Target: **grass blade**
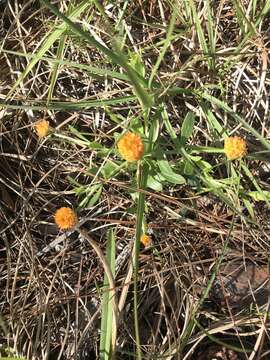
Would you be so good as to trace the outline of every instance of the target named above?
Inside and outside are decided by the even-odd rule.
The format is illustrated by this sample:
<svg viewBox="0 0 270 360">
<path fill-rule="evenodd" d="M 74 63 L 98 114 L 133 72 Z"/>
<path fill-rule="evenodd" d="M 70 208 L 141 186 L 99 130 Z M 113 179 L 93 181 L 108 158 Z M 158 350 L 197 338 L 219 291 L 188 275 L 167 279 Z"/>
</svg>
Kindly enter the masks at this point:
<svg viewBox="0 0 270 360">
<path fill-rule="evenodd" d="M 102 299 L 101 312 L 102 310 L 101 324 L 100 347 L 100 359 L 105 360 L 110 360 L 111 343 L 113 326 L 112 318 L 113 320 L 113 307 L 111 299 L 112 295 L 113 296 L 109 290 L 109 282 L 107 276 L 105 272 L 104 277 L 103 292 Z M 112 273 L 115 277 L 115 237 L 114 232 L 111 228 L 108 232 L 108 240 L 106 253 L 106 257 Z"/>
<path fill-rule="evenodd" d="M 206 39 L 201 24 L 196 7 L 193 0 L 191 0 L 189 1 L 192 12 L 193 19 L 195 24 L 196 30 L 201 48 L 203 52 L 203 53 L 208 54 L 209 52 L 209 51 Z M 211 59 L 208 59 L 208 63 L 210 69 L 212 65 L 211 60 Z"/>
<path fill-rule="evenodd" d="M 119 72 L 110 70 L 110 69 L 91 66 L 90 65 L 77 63 L 65 60 L 52 58 L 50 57 L 42 56 L 39 60 L 45 61 L 54 65 L 62 65 L 67 66 L 72 68 L 76 68 L 87 71 L 91 76 L 99 78 L 102 77 L 108 77 L 125 81 L 130 81 L 126 74 L 123 74 Z M 23 57 L 30 59 L 32 59 L 36 56 L 33 54 L 26 54 L 16 51 L 4 49 L 0 50 L 4 53 L 9 54 L 15 55 Z"/>
<path fill-rule="evenodd" d="M 19 77 L 7 95 L 6 100 L 10 99 L 10 98 L 20 84 L 46 52 L 49 50 L 56 40 L 60 38 L 63 33 L 67 30 L 68 26 L 64 23 L 62 23 L 51 33 L 47 37 L 40 48 L 35 55 L 30 63 L 26 67 L 24 71 Z M 75 19 L 84 11 L 91 5 L 92 1 L 85 0 L 74 9 L 69 15 L 70 19 Z"/>
<path fill-rule="evenodd" d="M 84 31 L 76 24 L 69 18 L 63 14 L 47 0 L 41 0 L 55 15 L 62 19 L 69 28 L 75 33 L 90 44 L 103 53 L 114 63 L 120 65 L 127 73 L 134 88 L 134 91 L 138 97 L 143 107 L 147 109 L 152 106 L 153 99 L 144 89 L 141 85 L 141 82 L 144 81 L 146 86 L 147 85 L 145 81 L 126 61 L 126 57 L 123 53 L 119 54 L 113 51 L 96 40 L 93 36 L 89 35 L 86 31 Z"/>
<path fill-rule="evenodd" d="M 0 107 L 7 109 L 21 109 L 44 110 L 70 110 L 68 111 L 83 109 L 89 109 L 95 107 L 103 107 L 132 102 L 136 100 L 136 96 L 126 96 L 112 99 L 98 100 L 94 100 L 74 102 L 69 102 L 51 101 L 48 105 L 44 102 L 29 102 L 26 104 L 16 105 L 9 103 L 5 103 L 0 101 Z"/>
<path fill-rule="evenodd" d="M 215 28 L 213 18 L 213 6 L 211 6 L 212 2 L 209 0 L 206 1 L 207 17 L 207 29 L 209 41 L 209 44 L 210 52 L 213 57 L 210 57 L 209 60 L 210 68 L 215 69 L 215 55 L 214 55 L 216 52 L 216 43 Z"/>
<path fill-rule="evenodd" d="M 57 80 L 58 74 L 59 62 L 61 60 L 63 59 L 63 55 L 65 47 L 66 40 L 68 35 L 62 34 L 60 38 L 57 50 L 56 58 L 58 61 L 58 62 L 55 62 L 51 75 L 51 80 L 48 92 L 47 100 L 47 104 L 51 101 L 53 94 L 54 88 Z"/>
<path fill-rule="evenodd" d="M 162 61 L 164 57 L 168 47 L 170 46 L 172 33 L 173 33 L 174 27 L 176 20 L 177 15 L 176 10 L 176 8 L 174 8 L 173 14 L 172 14 L 168 28 L 167 34 L 163 47 L 153 68 L 149 79 L 149 88 L 151 88 L 152 83 L 155 76 Z"/>
</svg>

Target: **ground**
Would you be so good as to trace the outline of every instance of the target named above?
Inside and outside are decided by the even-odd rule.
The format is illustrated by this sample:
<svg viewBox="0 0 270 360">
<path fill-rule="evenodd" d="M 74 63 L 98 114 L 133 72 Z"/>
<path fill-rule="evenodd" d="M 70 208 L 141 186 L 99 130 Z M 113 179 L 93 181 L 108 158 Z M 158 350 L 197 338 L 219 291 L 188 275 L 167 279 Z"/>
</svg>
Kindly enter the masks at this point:
<svg viewBox="0 0 270 360">
<path fill-rule="evenodd" d="M 270 82 L 270 0 L 199 1 L 191 0 L 94 1 L 2 0 L 0 4 L 1 33 L 0 66 L 0 285 L 0 357 L 32 359 L 196 359 L 205 360 L 270 359 L 269 332 L 269 237 L 270 119 L 269 104 Z M 55 214 L 60 207 L 69 208 L 60 219 Z"/>
</svg>

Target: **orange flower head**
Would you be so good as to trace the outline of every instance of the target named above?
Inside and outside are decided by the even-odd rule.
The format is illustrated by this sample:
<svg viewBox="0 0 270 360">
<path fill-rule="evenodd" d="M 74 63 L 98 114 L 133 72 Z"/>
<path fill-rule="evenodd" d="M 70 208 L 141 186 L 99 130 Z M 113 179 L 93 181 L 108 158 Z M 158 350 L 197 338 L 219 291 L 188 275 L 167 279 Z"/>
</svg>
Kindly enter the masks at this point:
<svg viewBox="0 0 270 360">
<path fill-rule="evenodd" d="M 146 247 L 150 246 L 152 242 L 152 240 L 150 236 L 146 234 L 142 234 L 140 240 L 141 243 Z"/>
<path fill-rule="evenodd" d="M 55 223 L 56 223 L 58 227 L 62 230 L 68 230 L 74 228 L 78 221 L 76 213 L 70 208 L 68 207 L 60 207 L 56 212 L 54 216 Z"/>
<path fill-rule="evenodd" d="M 234 160 L 240 158 L 241 158 L 247 154 L 247 144 L 245 140 L 244 139 L 237 136 L 232 136 L 234 137 L 229 137 L 225 139 L 224 147 L 224 151 L 226 155 L 229 160 Z"/>
<path fill-rule="evenodd" d="M 122 157 L 129 162 L 131 162 L 136 161 L 141 159 L 144 153 L 144 145 L 143 143 L 140 135 L 131 132 L 127 132 L 118 142 L 117 146 Z"/>
<path fill-rule="evenodd" d="M 37 134 L 39 138 L 43 138 L 46 137 L 49 131 L 49 122 L 44 119 L 35 123 L 34 127 Z"/>
</svg>

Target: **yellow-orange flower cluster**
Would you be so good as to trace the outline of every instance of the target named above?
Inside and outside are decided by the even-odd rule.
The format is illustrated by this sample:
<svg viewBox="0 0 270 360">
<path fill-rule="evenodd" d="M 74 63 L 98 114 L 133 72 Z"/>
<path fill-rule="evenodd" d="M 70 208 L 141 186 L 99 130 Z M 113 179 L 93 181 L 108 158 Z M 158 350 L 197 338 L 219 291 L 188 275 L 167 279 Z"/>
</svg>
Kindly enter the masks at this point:
<svg viewBox="0 0 270 360">
<path fill-rule="evenodd" d="M 140 135 L 131 132 L 127 132 L 118 142 L 117 146 L 122 157 L 129 162 L 137 161 L 141 159 L 144 153 L 144 145 L 143 143 Z"/>
<path fill-rule="evenodd" d="M 226 155 L 229 160 L 234 160 L 240 158 L 241 158 L 247 154 L 247 145 L 245 140 L 244 139 L 237 136 L 232 136 L 234 137 L 229 137 L 225 139 L 224 147 L 224 151 Z"/>
<path fill-rule="evenodd" d="M 56 223 L 58 227 L 62 230 L 68 230 L 74 228 L 78 221 L 76 213 L 70 208 L 68 207 L 60 207 L 56 212 L 54 216 L 55 223 Z"/>
<path fill-rule="evenodd" d="M 34 125 L 34 127 L 36 132 L 39 138 L 43 138 L 46 137 L 49 131 L 49 122 L 44 119 L 39 121 Z"/>
<path fill-rule="evenodd" d="M 151 246 L 152 240 L 150 236 L 146 234 L 142 234 L 140 240 L 141 243 L 146 247 L 148 247 L 150 244 Z"/>
</svg>

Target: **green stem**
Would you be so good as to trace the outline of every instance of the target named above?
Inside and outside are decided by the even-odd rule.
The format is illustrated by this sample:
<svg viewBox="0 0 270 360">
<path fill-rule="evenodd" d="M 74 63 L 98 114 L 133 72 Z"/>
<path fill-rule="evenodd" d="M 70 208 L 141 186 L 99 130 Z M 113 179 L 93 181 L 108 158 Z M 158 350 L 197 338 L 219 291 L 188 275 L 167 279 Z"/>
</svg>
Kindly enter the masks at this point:
<svg viewBox="0 0 270 360">
<path fill-rule="evenodd" d="M 145 192 L 139 191 L 139 195 L 137 208 L 136 225 L 135 250 L 135 255 L 133 260 L 134 268 L 134 325 L 135 329 L 136 349 L 136 359 L 141 360 L 142 356 L 140 346 L 139 320 L 138 307 L 138 278 L 139 262 L 140 242 L 140 238 L 142 233 L 142 229 L 144 217 L 145 197 Z M 138 180 L 137 179 L 138 185 L 138 190 L 145 190 L 147 180 L 148 172 L 148 165 L 149 164 L 145 163 L 141 166 L 138 162 L 138 168 L 137 172 Z"/>
</svg>

